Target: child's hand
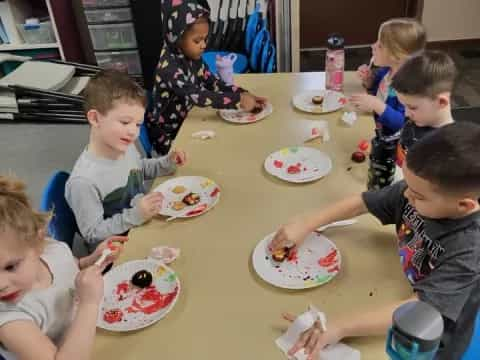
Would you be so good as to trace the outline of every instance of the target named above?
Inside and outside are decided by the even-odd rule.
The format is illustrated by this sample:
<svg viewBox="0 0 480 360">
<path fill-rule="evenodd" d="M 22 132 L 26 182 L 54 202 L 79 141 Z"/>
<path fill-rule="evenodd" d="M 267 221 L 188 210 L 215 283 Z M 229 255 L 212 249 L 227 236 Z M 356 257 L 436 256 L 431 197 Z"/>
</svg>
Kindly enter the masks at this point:
<svg viewBox="0 0 480 360">
<path fill-rule="evenodd" d="M 300 245 L 305 239 L 308 236 L 309 232 L 305 225 L 305 223 L 302 219 L 298 219 L 291 222 L 283 226 L 278 230 L 270 244 L 270 248 L 272 252 L 279 250 L 285 247 L 289 247 L 296 246 Z"/>
<path fill-rule="evenodd" d="M 123 244 L 128 241 L 128 236 L 113 236 L 108 238 L 104 241 L 99 244 L 92 255 L 91 254 L 92 260 L 92 265 L 99 258 L 101 257 L 103 250 L 109 248 L 112 252 L 99 267 L 103 268 L 117 260 L 123 250 Z"/>
<path fill-rule="evenodd" d="M 311 328 L 302 333 L 300 337 L 294 345 L 288 352 L 288 356 L 292 356 L 297 352 L 303 348 L 305 349 L 305 353 L 308 355 L 307 360 L 313 360 L 317 359 L 321 350 L 328 345 L 336 344 L 344 337 L 338 327 L 330 325 L 326 332 L 322 331 L 319 321 L 317 321 Z M 291 314 L 286 313 L 282 315 L 287 321 L 293 322 L 296 317 Z"/>
<path fill-rule="evenodd" d="M 241 109 L 245 111 L 250 112 L 256 108 L 257 106 L 257 98 L 251 94 L 247 92 L 243 92 L 245 93 L 241 93 L 241 97 L 240 104 Z"/>
<path fill-rule="evenodd" d="M 269 100 L 265 97 L 262 97 L 253 95 L 255 99 L 256 103 L 256 107 L 259 107 L 264 108 L 266 105 L 268 101 Z"/>
<path fill-rule="evenodd" d="M 160 209 L 161 209 L 164 198 L 163 194 L 159 192 L 153 192 L 146 195 L 141 198 L 138 202 L 138 206 L 142 216 L 146 220 L 148 220 L 159 213 Z"/>
<path fill-rule="evenodd" d="M 372 95 L 366 94 L 355 94 L 350 97 L 350 102 L 354 107 L 356 111 L 366 112 L 370 112 L 372 111 L 380 115 L 384 112 L 386 107 L 385 103 L 381 101 L 378 97 Z"/>
<path fill-rule="evenodd" d="M 104 283 L 102 275 L 102 268 L 98 266 L 94 265 L 79 272 L 77 276 L 75 281 L 76 291 L 76 296 L 78 299 L 80 304 L 89 304 L 97 306 L 99 305 L 103 297 L 104 287 Z"/>
<path fill-rule="evenodd" d="M 186 162 L 187 161 L 186 154 L 184 151 L 175 149 L 174 151 L 173 151 L 169 154 L 170 160 L 179 166 L 183 166 Z"/>
<path fill-rule="evenodd" d="M 359 66 L 357 70 L 357 75 L 362 82 L 365 83 L 369 81 L 371 77 L 372 73 L 370 67 L 366 64 L 362 64 L 364 65 Z"/>
</svg>

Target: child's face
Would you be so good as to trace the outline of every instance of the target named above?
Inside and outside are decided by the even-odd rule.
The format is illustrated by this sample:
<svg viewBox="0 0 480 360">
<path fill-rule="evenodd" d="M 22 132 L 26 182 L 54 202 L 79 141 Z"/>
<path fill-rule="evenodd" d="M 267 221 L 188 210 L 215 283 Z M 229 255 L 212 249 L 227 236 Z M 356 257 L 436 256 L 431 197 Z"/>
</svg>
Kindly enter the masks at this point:
<svg viewBox="0 0 480 360">
<path fill-rule="evenodd" d="M 374 65 L 379 67 L 390 66 L 392 65 L 392 58 L 390 54 L 387 49 L 383 46 L 379 39 L 372 45 L 372 49 L 373 61 Z"/>
<path fill-rule="evenodd" d="M 397 96 L 399 100 L 405 107 L 405 115 L 414 122 L 417 126 L 424 127 L 428 126 L 432 127 L 436 127 L 442 119 L 441 113 L 450 103 L 448 94 L 438 94 L 434 99 L 422 96 L 406 95 L 397 92 Z"/>
<path fill-rule="evenodd" d="M 19 242 L 14 233 L 8 229 L 0 234 L 0 242 L 1 246 L 0 257 L 0 301 L 12 303 L 17 302 L 34 286 L 36 280 L 40 262 L 39 255 L 39 251 L 34 248 L 22 245 L 19 246 Z"/>
<path fill-rule="evenodd" d="M 117 101 L 113 108 L 104 115 L 95 110 L 90 110 L 87 114 L 90 123 L 97 133 L 102 145 L 107 148 L 112 152 L 116 154 L 124 154 L 129 146 L 137 139 L 139 133 L 139 129 L 143 121 L 144 113 L 144 107 L 140 104 L 121 102 Z"/>
<path fill-rule="evenodd" d="M 201 18 L 190 27 L 183 35 L 179 42 L 179 46 L 183 53 L 186 57 L 195 60 L 199 60 L 206 48 L 209 31 L 209 25 L 206 19 Z"/>
<path fill-rule="evenodd" d="M 477 202 L 473 199 L 467 199 L 461 196 L 447 193 L 443 191 L 439 191 L 438 187 L 427 180 L 416 175 L 409 169 L 405 162 L 402 168 L 405 180 L 408 186 L 405 191 L 404 195 L 412 206 L 416 209 L 421 216 L 432 219 L 453 219 L 462 217 L 468 214 L 471 209 L 469 204 L 464 203 L 470 201 L 474 204 Z"/>
</svg>

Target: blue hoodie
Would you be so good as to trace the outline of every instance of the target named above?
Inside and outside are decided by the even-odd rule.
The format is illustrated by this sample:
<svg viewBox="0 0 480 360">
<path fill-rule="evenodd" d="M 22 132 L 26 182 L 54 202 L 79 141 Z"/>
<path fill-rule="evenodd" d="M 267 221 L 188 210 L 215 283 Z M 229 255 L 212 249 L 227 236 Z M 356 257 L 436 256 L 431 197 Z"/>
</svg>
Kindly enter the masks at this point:
<svg viewBox="0 0 480 360">
<path fill-rule="evenodd" d="M 386 100 L 386 107 L 384 112 L 380 115 L 374 113 L 374 118 L 376 123 L 377 129 L 381 129 L 381 134 L 387 136 L 393 135 L 403 128 L 405 121 L 405 109 L 398 99 L 395 90 L 390 87 L 388 92 L 388 96 Z M 381 67 L 376 71 L 372 86 L 368 89 L 368 93 L 374 96 L 376 96 L 381 82 L 391 69 L 388 67 Z"/>
</svg>

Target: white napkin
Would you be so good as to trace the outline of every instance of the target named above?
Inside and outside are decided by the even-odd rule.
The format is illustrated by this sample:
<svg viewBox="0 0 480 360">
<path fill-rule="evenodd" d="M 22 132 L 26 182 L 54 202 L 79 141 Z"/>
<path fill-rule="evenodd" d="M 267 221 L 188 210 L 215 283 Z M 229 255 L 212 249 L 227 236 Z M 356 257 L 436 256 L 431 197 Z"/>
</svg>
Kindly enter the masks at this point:
<svg viewBox="0 0 480 360">
<path fill-rule="evenodd" d="M 180 249 L 166 246 L 158 246 L 160 247 L 156 247 L 152 248 L 150 253 L 149 258 L 154 260 L 159 261 L 165 264 L 169 264 L 176 260 L 180 255 Z"/>
<path fill-rule="evenodd" d="M 328 124 L 328 122 L 324 120 L 313 121 L 311 120 L 304 120 L 300 121 L 302 129 L 301 130 L 302 141 L 307 142 L 317 138 L 322 138 L 322 142 L 326 142 L 330 140 L 330 134 Z"/>
<path fill-rule="evenodd" d="M 283 335 L 276 340 L 276 344 L 285 354 L 288 358 L 288 351 L 295 343 L 303 332 L 313 326 L 313 325 L 318 319 L 324 331 L 326 331 L 326 319 L 325 314 L 317 310 L 314 306 L 310 305 L 308 311 L 298 316 L 294 322 L 290 326 L 284 335 Z M 318 360 L 360 360 L 361 356 L 359 351 L 348 346 L 342 343 L 332 345 L 328 346 L 319 353 Z M 304 360 L 308 359 L 303 348 L 296 353 L 290 359 Z"/>
<path fill-rule="evenodd" d="M 216 135 L 215 131 L 211 130 L 201 130 L 203 131 L 199 131 L 192 134 L 192 137 L 195 138 L 199 139 L 204 140 L 210 139 L 215 137 Z"/>
<path fill-rule="evenodd" d="M 352 112 L 344 112 L 344 114 L 342 116 L 342 121 L 349 125 L 349 126 L 353 126 L 354 124 L 357 120 L 357 115 L 355 111 L 350 111 Z"/>
</svg>

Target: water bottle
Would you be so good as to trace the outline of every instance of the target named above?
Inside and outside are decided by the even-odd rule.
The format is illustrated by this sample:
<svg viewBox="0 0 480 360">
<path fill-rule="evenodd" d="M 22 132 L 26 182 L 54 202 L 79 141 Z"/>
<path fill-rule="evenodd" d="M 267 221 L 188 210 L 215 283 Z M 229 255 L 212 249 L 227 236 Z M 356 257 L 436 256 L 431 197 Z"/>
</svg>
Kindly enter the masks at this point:
<svg viewBox="0 0 480 360">
<path fill-rule="evenodd" d="M 396 309 L 393 315 L 393 323 L 388 333 L 386 348 L 387 353 L 392 360 L 432 360 L 437 352 L 444 329 L 444 325 L 442 316 L 433 306 L 421 301 L 413 301 L 402 305 Z"/>
<path fill-rule="evenodd" d="M 337 34 L 333 34 L 328 37 L 327 42 L 327 47 L 325 63 L 326 89 L 333 90 L 341 92 L 343 90 L 344 70 L 345 61 L 344 42 L 344 38 Z"/>
<path fill-rule="evenodd" d="M 368 172 L 368 179 L 367 186 L 368 190 L 378 190 L 391 184 L 394 180 L 396 168 L 396 156 L 397 146 L 399 139 L 399 134 L 388 136 L 381 135 L 378 131 L 377 136 L 372 139 L 371 148 L 371 152 L 369 157 L 370 161 Z"/>
<path fill-rule="evenodd" d="M 233 73 L 234 75 L 233 66 L 237 59 L 237 55 L 233 53 L 224 56 L 216 55 L 216 63 L 217 71 L 221 79 L 228 85 L 233 85 L 234 81 L 233 80 Z"/>
</svg>

